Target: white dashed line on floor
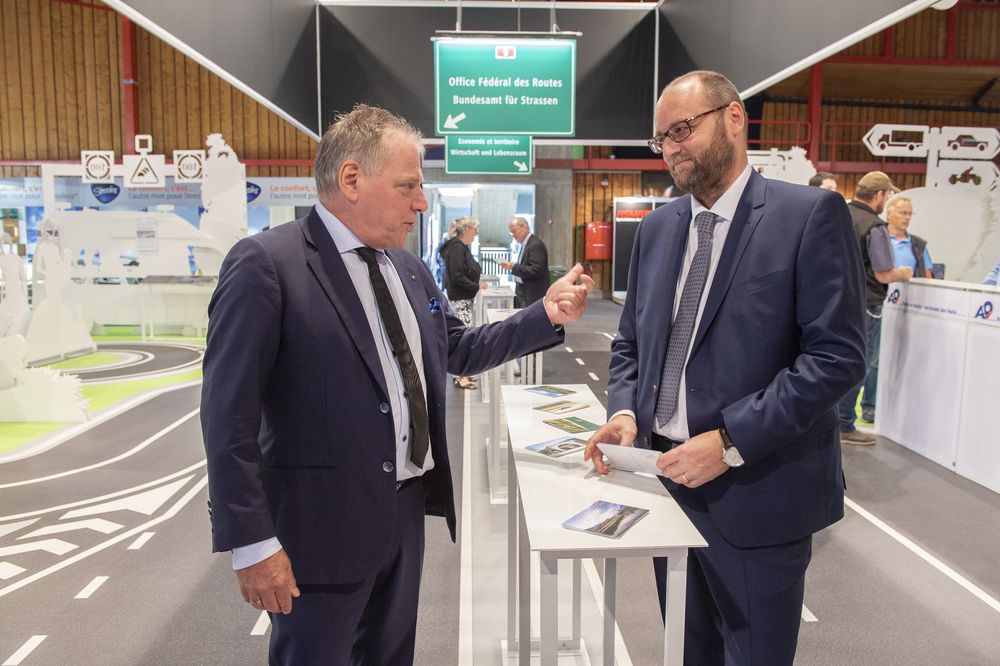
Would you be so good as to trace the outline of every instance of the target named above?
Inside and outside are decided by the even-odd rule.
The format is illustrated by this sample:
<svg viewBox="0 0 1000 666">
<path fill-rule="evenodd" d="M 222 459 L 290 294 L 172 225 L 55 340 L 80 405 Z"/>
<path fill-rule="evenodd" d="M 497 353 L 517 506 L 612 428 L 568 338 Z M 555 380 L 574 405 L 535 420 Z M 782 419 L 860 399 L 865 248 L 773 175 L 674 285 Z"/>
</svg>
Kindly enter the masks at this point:
<svg viewBox="0 0 1000 666">
<path fill-rule="evenodd" d="M 817 622 L 818 618 L 803 604 L 801 614 L 802 620 L 806 622 Z"/>
<path fill-rule="evenodd" d="M 567 346 L 565 348 L 566 352 L 571 353 L 573 353 L 573 349 L 571 347 Z"/>
<path fill-rule="evenodd" d="M 110 578 L 107 576 L 97 576 L 86 586 L 81 591 L 75 595 L 74 599 L 87 599 Z"/>
<path fill-rule="evenodd" d="M 35 649 L 47 638 L 47 635 L 33 635 L 16 651 L 4 662 L 2 666 L 18 666 Z"/>
<path fill-rule="evenodd" d="M 602 332 L 601 334 L 610 340 L 614 340 L 614 336 L 608 333 L 606 333 Z"/>
<path fill-rule="evenodd" d="M 594 381 L 599 381 L 599 378 L 597 374 L 593 372 L 589 372 L 588 374 L 590 378 Z"/>
<path fill-rule="evenodd" d="M 582 366 L 586 364 L 585 363 L 581 358 L 577 357 L 576 356 L 575 360 L 578 364 Z"/>
<path fill-rule="evenodd" d="M 251 636 L 263 636 L 266 632 L 270 624 L 269 616 L 266 610 L 261 612 L 250 633 Z"/>
<path fill-rule="evenodd" d="M 127 547 L 128 550 L 137 550 L 141 548 L 151 538 L 155 535 L 155 532 L 143 532 L 134 542 Z"/>
</svg>

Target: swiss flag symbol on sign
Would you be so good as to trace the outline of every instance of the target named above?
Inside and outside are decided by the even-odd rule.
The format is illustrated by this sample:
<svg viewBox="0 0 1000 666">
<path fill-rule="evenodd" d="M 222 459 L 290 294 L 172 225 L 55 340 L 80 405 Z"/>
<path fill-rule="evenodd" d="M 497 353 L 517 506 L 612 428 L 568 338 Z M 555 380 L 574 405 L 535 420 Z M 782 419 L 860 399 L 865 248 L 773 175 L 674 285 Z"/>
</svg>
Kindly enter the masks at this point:
<svg viewBox="0 0 1000 666">
<path fill-rule="evenodd" d="M 495 59 L 516 59 L 516 47 L 512 46 L 497 46 L 495 49 Z"/>
</svg>

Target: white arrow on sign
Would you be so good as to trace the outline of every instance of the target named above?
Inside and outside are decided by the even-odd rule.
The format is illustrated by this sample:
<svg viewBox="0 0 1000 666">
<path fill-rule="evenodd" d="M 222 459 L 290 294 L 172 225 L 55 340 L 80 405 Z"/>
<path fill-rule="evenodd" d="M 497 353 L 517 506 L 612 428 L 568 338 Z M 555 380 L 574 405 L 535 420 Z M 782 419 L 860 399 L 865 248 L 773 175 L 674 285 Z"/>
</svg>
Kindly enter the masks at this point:
<svg viewBox="0 0 1000 666">
<path fill-rule="evenodd" d="M 523 172 L 528 170 L 527 164 L 523 162 L 515 161 L 512 163 L 519 169 L 517 170 Z"/>
<path fill-rule="evenodd" d="M 450 129 L 457 130 L 458 126 L 457 124 L 466 118 L 466 114 L 463 112 L 454 117 L 449 113 L 444 124 L 444 129 Z"/>
<path fill-rule="evenodd" d="M 2 557 L 41 550 L 57 555 L 63 555 L 77 548 L 77 545 L 58 539 L 47 539 L 40 541 L 32 542 L 0 548 L 0 557 Z"/>
</svg>

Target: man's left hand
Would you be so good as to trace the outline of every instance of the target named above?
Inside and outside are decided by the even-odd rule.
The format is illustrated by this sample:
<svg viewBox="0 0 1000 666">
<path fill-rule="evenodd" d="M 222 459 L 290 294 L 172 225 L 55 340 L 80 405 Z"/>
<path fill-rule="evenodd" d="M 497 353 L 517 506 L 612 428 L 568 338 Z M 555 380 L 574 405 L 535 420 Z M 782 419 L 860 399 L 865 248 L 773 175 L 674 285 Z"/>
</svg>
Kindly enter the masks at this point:
<svg viewBox="0 0 1000 666">
<path fill-rule="evenodd" d="M 588 293 L 595 288 L 595 284 L 591 277 L 583 273 L 583 267 L 578 263 L 564 276 L 553 283 L 549 288 L 544 298 L 544 306 L 551 323 L 556 326 L 579 319 L 586 310 Z"/>
<path fill-rule="evenodd" d="M 507 270 L 511 270 L 513 266 L 513 263 L 509 261 L 502 261 L 498 263 L 503 269 Z"/>
<path fill-rule="evenodd" d="M 729 469 L 722 458 L 723 443 L 719 430 L 712 430 L 689 439 L 681 445 L 659 456 L 656 463 L 662 474 L 676 483 L 691 488 L 696 488 L 716 478 Z"/>
</svg>

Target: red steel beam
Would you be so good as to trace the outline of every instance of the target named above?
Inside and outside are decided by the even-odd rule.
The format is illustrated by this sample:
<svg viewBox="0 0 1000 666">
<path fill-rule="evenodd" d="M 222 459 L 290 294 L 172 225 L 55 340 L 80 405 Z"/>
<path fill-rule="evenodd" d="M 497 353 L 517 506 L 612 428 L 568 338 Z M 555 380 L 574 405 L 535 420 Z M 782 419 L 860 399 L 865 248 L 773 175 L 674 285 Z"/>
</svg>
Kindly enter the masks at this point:
<svg viewBox="0 0 1000 666">
<path fill-rule="evenodd" d="M 130 153 L 135 150 L 135 137 L 138 132 L 139 111 L 138 106 L 137 59 L 135 40 L 135 26 L 130 20 L 122 16 L 120 20 L 122 47 L 123 122 L 123 152 Z"/>
<path fill-rule="evenodd" d="M 827 171 L 835 173 L 865 173 L 876 170 L 896 174 L 926 174 L 926 163 L 900 163 L 876 161 L 872 162 L 826 161 L 814 161 L 814 167 L 819 171 Z"/>
<path fill-rule="evenodd" d="M 882 31 L 882 53 L 883 57 L 890 57 L 893 55 L 894 45 L 894 39 L 895 27 L 891 26 Z"/>
<path fill-rule="evenodd" d="M 104 11 L 109 12 L 113 12 L 116 11 L 100 3 L 84 2 L 80 0 L 54 0 L 60 3 L 79 7 Z"/>
<path fill-rule="evenodd" d="M 970 67 L 977 68 L 982 67 L 995 68 L 1000 67 L 1000 60 L 941 58 L 907 57 L 862 56 L 846 55 L 837 55 L 826 59 L 824 63 L 847 64 L 898 65 L 935 66 L 962 67 Z"/>
<path fill-rule="evenodd" d="M 948 11 L 946 19 L 945 59 L 954 59 L 955 44 L 957 27 L 957 11 Z"/>
<path fill-rule="evenodd" d="M 810 125 L 810 136 L 807 153 L 808 158 L 814 162 L 818 160 L 820 155 L 820 134 L 819 130 L 822 119 L 822 103 L 823 69 L 822 63 L 816 63 L 810 67 L 809 94 L 807 108 Z"/>
</svg>

